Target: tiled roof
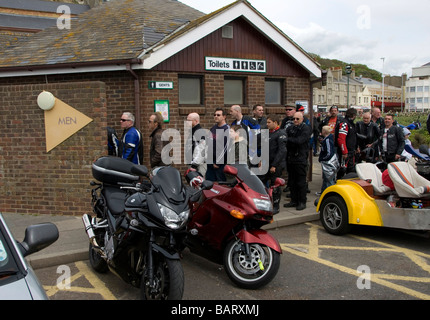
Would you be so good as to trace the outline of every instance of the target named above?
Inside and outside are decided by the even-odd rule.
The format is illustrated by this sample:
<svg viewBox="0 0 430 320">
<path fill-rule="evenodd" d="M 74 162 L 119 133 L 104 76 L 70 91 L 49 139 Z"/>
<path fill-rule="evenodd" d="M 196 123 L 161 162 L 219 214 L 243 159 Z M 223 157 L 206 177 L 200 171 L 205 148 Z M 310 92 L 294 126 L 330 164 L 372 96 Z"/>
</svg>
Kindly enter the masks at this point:
<svg viewBox="0 0 430 320">
<path fill-rule="evenodd" d="M 176 0 L 113 0 L 87 11 L 72 19 L 70 29 L 58 29 L 56 25 L 48 28 L 32 36 L 17 42 L 10 42 L 5 46 L 0 46 L 0 67 L 20 67 L 76 63 L 85 63 L 112 60 L 124 60 L 137 58 L 145 48 L 150 47 L 174 31 L 194 20 L 206 15 Z"/>
<path fill-rule="evenodd" d="M 88 10 L 89 6 L 85 5 L 76 4 L 70 3 L 63 3 L 54 1 L 32 0 L 0 0 L 0 7 L 3 8 L 23 10 L 27 11 L 43 12 L 47 12 L 56 13 L 59 6 L 64 4 L 68 6 L 71 11 L 71 14 L 78 14 Z"/>
</svg>

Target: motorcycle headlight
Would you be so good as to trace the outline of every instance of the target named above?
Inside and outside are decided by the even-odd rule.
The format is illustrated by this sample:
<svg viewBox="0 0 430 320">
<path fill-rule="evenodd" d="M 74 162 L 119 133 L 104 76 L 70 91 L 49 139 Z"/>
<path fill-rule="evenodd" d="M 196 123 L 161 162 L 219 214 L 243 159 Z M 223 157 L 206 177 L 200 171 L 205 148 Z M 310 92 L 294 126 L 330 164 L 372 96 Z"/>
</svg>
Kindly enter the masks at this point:
<svg viewBox="0 0 430 320">
<path fill-rule="evenodd" d="M 190 210 L 187 210 L 182 212 L 178 214 L 174 211 L 167 207 L 160 204 L 158 204 L 162 217 L 163 216 L 166 226 L 170 228 L 175 230 L 181 228 L 186 222 L 189 216 Z"/>
<path fill-rule="evenodd" d="M 272 205 L 271 201 L 267 200 L 254 198 L 253 200 L 258 210 L 268 211 L 272 211 Z"/>
</svg>

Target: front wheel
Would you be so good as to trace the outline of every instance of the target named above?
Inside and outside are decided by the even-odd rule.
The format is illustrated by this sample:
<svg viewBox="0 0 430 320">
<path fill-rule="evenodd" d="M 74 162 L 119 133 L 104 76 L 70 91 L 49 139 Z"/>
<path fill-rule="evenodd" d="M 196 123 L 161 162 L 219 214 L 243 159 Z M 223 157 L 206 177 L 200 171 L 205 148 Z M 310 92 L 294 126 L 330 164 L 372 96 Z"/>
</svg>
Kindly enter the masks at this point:
<svg viewBox="0 0 430 320">
<path fill-rule="evenodd" d="M 240 287 L 247 289 L 258 289 L 269 283 L 277 274 L 280 264 L 280 254 L 269 247 L 265 245 L 257 243 L 248 244 L 250 253 L 248 258 L 245 249 L 245 245 L 242 241 L 234 239 L 227 246 L 224 252 L 224 265 L 227 274 L 232 281 Z"/>
<path fill-rule="evenodd" d="M 184 275 L 182 265 L 180 260 L 173 260 L 167 258 L 161 254 L 154 255 L 154 268 L 153 273 L 154 273 L 152 285 L 148 276 L 148 270 L 146 266 L 141 283 L 141 298 L 144 300 L 181 300 L 183 295 L 184 287 Z"/>
<path fill-rule="evenodd" d="M 350 230 L 348 215 L 348 210 L 346 205 L 343 199 L 339 196 L 330 196 L 322 201 L 320 212 L 320 219 L 323 226 L 328 233 L 335 235 L 342 235 L 348 233 Z"/>
</svg>

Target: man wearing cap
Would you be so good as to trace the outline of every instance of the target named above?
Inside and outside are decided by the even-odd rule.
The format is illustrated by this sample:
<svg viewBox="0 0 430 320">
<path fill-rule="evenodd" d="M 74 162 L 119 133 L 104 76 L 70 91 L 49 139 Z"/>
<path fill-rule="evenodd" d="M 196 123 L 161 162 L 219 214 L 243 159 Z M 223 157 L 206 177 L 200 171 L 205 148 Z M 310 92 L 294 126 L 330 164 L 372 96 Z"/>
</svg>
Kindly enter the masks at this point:
<svg viewBox="0 0 430 320">
<path fill-rule="evenodd" d="M 296 109 L 295 105 L 287 104 L 285 107 L 286 116 L 282 121 L 280 127 L 282 129 L 286 132 L 288 129 L 294 125 L 294 115 L 296 111 Z M 286 192 L 290 189 L 290 179 L 287 180 L 287 185 L 283 191 Z M 286 160 L 286 165 L 287 171 L 288 173 L 288 169 L 287 167 L 288 165 Z M 288 154 L 288 149 L 287 152 Z"/>
<path fill-rule="evenodd" d="M 305 115 L 305 107 L 299 104 L 296 105 L 296 110 L 297 112 L 301 112 L 303 115 L 305 125 L 306 124 L 310 126 L 310 121 Z"/>
</svg>

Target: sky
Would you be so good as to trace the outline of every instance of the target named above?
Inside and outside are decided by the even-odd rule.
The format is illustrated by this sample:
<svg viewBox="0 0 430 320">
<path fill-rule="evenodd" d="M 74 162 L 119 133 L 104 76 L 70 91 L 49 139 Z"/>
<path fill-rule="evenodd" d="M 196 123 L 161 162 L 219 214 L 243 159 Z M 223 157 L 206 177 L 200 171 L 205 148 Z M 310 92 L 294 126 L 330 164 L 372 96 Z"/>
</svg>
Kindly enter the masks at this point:
<svg viewBox="0 0 430 320">
<path fill-rule="evenodd" d="M 399 76 L 404 73 L 411 77 L 412 68 L 419 67 L 430 62 L 430 20 L 428 14 L 430 7 L 430 0 L 375 0 L 371 1 L 341 0 L 248 0 L 250 4 L 306 51 L 317 54 L 324 58 L 337 59 L 348 63 L 363 64 L 386 75 Z M 182 2 L 205 13 L 210 13 L 235 1 L 233 0 L 179 0 Z"/>
</svg>

